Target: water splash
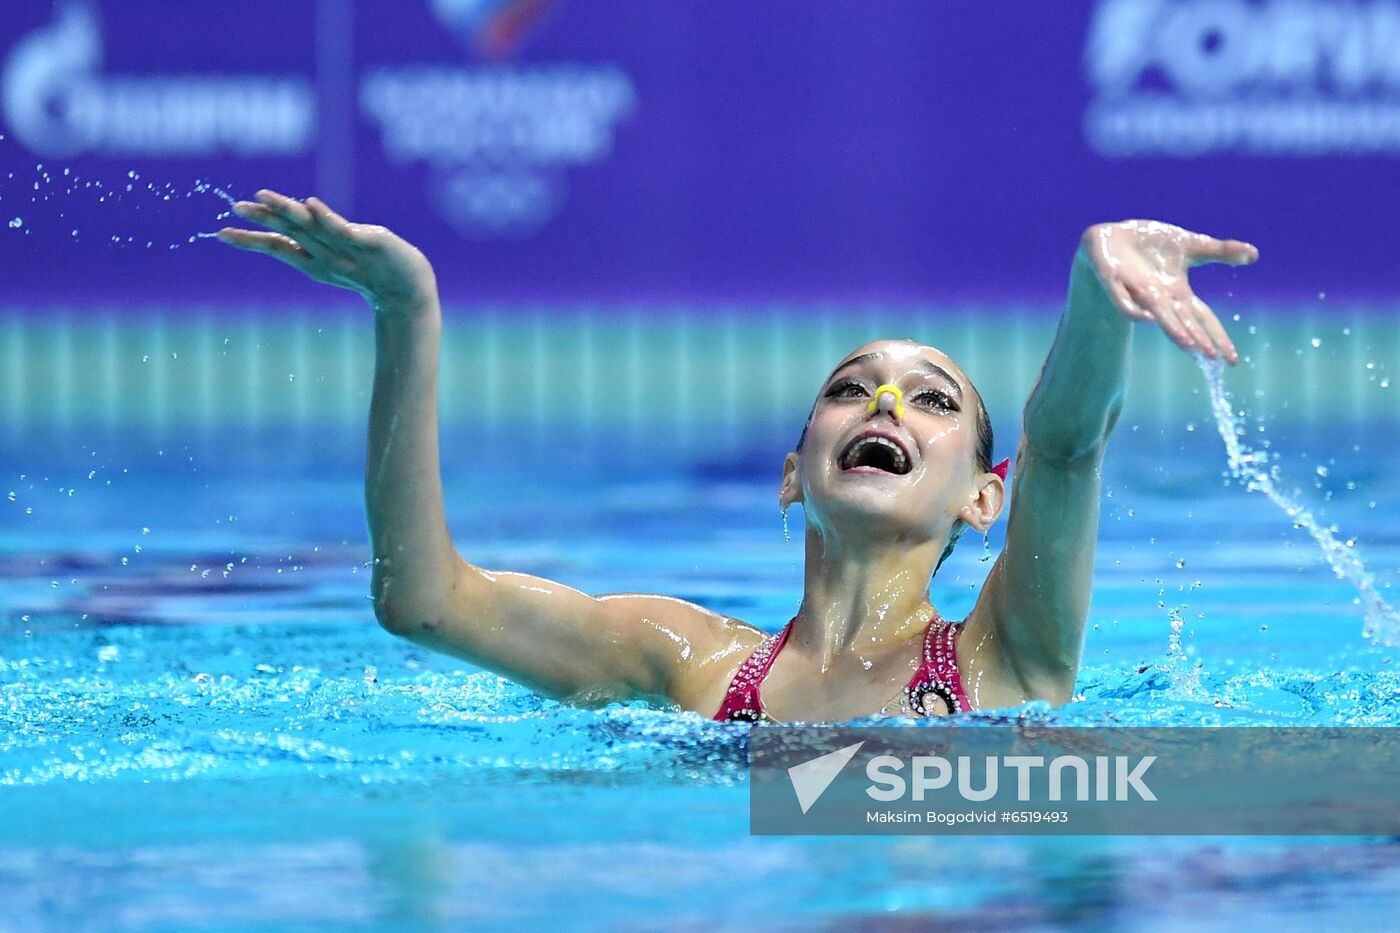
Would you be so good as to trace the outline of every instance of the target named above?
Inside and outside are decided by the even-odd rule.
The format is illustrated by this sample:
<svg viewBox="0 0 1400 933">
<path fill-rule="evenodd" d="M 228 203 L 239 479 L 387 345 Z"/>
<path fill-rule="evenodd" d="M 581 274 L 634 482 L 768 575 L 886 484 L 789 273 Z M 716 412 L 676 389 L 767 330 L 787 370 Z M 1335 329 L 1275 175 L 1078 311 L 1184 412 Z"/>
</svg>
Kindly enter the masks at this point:
<svg viewBox="0 0 1400 933">
<path fill-rule="evenodd" d="M 97 239 L 114 248 L 138 246 L 137 238 L 124 229 L 114 231 L 112 224 L 129 222 L 137 219 L 132 212 L 141 211 L 145 221 L 168 225 L 183 224 L 192 219 L 201 227 L 208 222 L 175 207 L 176 202 L 189 201 L 199 209 L 205 197 L 213 199 L 223 207 L 213 218 L 217 224 L 234 216 L 231 209 L 236 200 L 227 189 L 206 178 L 197 178 L 185 189 L 170 181 L 147 180 L 135 169 L 128 170 L 119 182 L 86 176 L 66 166 L 47 171 L 44 163 L 35 163 L 33 179 L 16 179 L 16 172 L 6 173 L 5 180 L 23 187 L 29 203 L 37 206 L 53 205 L 29 220 L 17 215 L 8 221 L 8 227 L 28 236 L 37 229 L 43 235 L 46 219 L 52 221 L 52 212 L 56 209 L 59 222 L 65 218 L 66 211 L 78 206 L 89 211 L 88 217 L 98 231 Z M 171 250 L 217 236 L 216 232 L 197 231 L 161 245 Z M 58 230 L 68 230 L 69 241 L 82 241 L 93 235 L 88 226 L 78 228 L 63 224 Z M 0 200 L 18 200 L 22 195 L 13 191 L 14 185 L 0 183 Z M 146 249 L 154 248 L 162 237 L 146 240 Z M 94 208 L 98 205 L 112 205 L 110 214 Z"/>
<path fill-rule="evenodd" d="M 1376 643 L 1400 646 L 1400 614 L 1377 590 L 1376 579 L 1357 554 L 1352 540 L 1340 541 L 1331 530 L 1321 525 L 1312 512 L 1279 489 L 1277 467 L 1269 467 L 1268 454 L 1250 449 L 1241 439 L 1247 432 L 1240 415 L 1235 412 L 1223 383 L 1223 365 L 1198 354 L 1196 358 L 1205 376 L 1218 429 L 1225 446 L 1230 471 L 1235 478 L 1244 480 L 1247 491 L 1263 493 L 1292 519 L 1294 526 L 1308 532 L 1318 544 L 1322 556 L 1339 579 L 1345 579 L 1356 588 L 1363 604 L 1365 622 L 1362 635 Z"/>
<path fill-rule="evenodd" d="M 1208 691 L 1204 689 L 1202 680 L 1203 670 L 1203 660 L 1192 658 L 1183 643 L 1182 636 L 1185 625 L 1184 606 L 1165 607 L 1165 590 L 1159 590 L 1159 607 L 1166 608 L 1170 623 L 1167 658 L 1158 668 L 1171 674 L 1171 687 L 1180 698 L 1190 700 L 1204 700 L 1208 698 Z"/>
</svg>

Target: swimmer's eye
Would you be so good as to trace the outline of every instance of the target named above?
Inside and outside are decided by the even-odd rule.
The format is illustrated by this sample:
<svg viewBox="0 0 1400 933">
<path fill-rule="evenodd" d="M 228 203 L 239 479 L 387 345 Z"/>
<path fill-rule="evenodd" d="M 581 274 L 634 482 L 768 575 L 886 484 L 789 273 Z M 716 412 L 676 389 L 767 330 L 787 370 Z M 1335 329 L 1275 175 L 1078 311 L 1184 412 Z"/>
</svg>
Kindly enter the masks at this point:
<svg viewBox="0 0 1400 933">
<path fill-rule="evenodd" d="M 940 390 L 930 388 L 918 391 L 910 400 L 914 403 L 926 407 L 953 412 L 960 410 L 950 395 Z"/>
<path fill-rule="evenodd" d="M 827 398 L 854 397 L 864 397 L 870 394 L 864 385 L 858 382 L 848 380 L 838 383 L 829 389 L 826 394 Z"/>
</svg>

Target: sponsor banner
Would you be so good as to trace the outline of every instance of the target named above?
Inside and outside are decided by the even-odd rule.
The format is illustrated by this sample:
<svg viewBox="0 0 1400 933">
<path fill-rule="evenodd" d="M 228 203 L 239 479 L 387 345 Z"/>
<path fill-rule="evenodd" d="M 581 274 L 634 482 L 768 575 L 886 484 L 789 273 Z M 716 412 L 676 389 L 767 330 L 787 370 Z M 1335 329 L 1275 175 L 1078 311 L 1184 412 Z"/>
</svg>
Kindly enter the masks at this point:
<svg viewBox="0 0 1400 933">
<path fill-rule="evenodd" d="M 1305 0 L 1099 0 L 1086 46 L 1086 71 L 1096 96 L 1086 111 L 1085 134 L 1091 146 L 1105 155 L 1120 157 L 1151 155 L 1191 158 L 1224 152 L 1275 156 L 1400 155 L 1400 3 L 1391 0 L 1360 2 L 1309 2 Z"/>
<path fill-rule="evenodd" d="M 755 727 L 750 736 L 751 832 L 758 835 L 886 835 L 909 834 L 998 835 L 1387 835 L 1400 834 L 1400 787 L 1393 778 L 1400 763 L 1400 730 L 1381 728 L 1082 728 L 940 725 L 932 727 Z"/>
<path fill-rule="evenodd" d="M 579 302 L 938 301 L 1021 298 L 1058 303 L 1079 233 L 1092 222 L 1147 216 L 1259 242 L 1265 259 L 1256 270 L 1201 272 L 1209 297 L 1394 298 L 1392 214 L 1400 153 L 1400 0 L 1096 0 L 1067 5 L 1016 0 L 997 10 L 903 0 L 869 4 L 723 0 L 321 0 L 183 5 L 153 0 L 12 0 L 0 25 L 0 242 L 7 302 L 334 300 L 294 274 L 200 239 L 227 221 L 228 200 L 269 186 L 297 195 L 318 194 L 352 218 L 388 225 L 425 249 L 448 299 Z"/>
</svg>

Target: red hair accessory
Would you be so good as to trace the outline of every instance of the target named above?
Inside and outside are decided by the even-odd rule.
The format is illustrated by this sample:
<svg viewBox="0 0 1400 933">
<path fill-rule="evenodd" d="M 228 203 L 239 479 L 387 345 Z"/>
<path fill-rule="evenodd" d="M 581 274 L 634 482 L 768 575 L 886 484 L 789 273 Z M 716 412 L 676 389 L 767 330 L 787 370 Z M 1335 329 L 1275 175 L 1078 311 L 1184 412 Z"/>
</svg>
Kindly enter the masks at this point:
<svg viewBox="0 0 1400 933">
<path fill-rule="evenodd" d="M 996 473 L 1004 482 L 1006 479 L 1010 462 L 1010 458 L 1006 458 L 1001 461 L 992 467 L 992 472 Z"/>
</svg>

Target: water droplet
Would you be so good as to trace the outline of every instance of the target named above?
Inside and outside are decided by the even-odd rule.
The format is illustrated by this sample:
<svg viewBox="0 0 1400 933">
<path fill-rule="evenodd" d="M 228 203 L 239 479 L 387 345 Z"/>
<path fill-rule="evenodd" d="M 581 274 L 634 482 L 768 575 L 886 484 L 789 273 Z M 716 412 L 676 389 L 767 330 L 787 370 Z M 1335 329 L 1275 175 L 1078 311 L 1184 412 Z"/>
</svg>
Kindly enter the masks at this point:
<svg viewBox="0 0 1400 933">
<path fill-rule="evenodd" d="M 12 229 L 20 229 L 23 225 L 23 221 L 21 217 L 17 216 L 10 220 L 8 226 Z"/>
</svg>

